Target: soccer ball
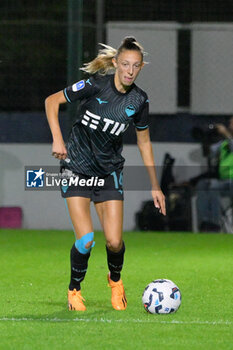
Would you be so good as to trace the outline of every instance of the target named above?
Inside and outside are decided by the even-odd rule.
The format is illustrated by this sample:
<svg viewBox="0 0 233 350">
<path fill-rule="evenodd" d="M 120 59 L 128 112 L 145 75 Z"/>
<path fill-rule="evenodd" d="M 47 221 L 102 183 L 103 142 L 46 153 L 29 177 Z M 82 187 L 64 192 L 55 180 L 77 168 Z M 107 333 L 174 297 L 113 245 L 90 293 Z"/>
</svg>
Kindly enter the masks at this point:
<svg viewBox="0 0 233 350">
<path fill-rule="evenodd" d="M 176 312 L 179 307 L 181 303 L 181 294 L 179 289 L 171 280 L 163 279 L 157 279 L 148 284 L 143 293 L 142 298 L 142 302 L 145 310 L 150 313 L 155 314 L 166 314 Z"/>
</svg>

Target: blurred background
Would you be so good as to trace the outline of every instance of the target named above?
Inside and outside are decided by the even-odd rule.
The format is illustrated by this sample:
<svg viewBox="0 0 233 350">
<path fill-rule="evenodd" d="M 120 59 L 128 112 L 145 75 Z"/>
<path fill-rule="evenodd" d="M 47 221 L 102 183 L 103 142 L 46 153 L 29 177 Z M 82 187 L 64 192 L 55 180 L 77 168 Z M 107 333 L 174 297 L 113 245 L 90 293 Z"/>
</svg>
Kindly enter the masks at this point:
<svg viewBox="0 0 233 350">
<path fill-rule="evenodd" d="M 125 191 L 125 230 L 140 229 L 156 229 L 197 231 L 197 225 L 193 189 L 185 184 L 208 168 L 208 158 L 205 152 L 206 141 L 212 143 L 212 127 L 217 123 L 226 124 L 233 112 L 233 76 L 232 72 L 233 54 L 233 2 L 229 0 L 133 0 L 108 1 L 104 0 L 42 0 L 38 2 L 26 0 L 2 0 L 0 6 L 0 193 L 0 219 L 0 227 L 8 226 L 19 215 L 18 225 L 28 229 L 39 228 L 71 229 L 71 226 L 59 191 L 25 191 L 25 166 L 35 169 L 48 165 L 59 165 L 51 155 L 51 137 L 44 111 L 44 100 L 49 95 L 84 77 L 78 68 L 95 57 L 100 41 L 117 48 L 125 36 L 134 35 L 148 53 L 146 58 L 148 62 L 137 81 L 138 85 L 147 91 L 150 99 L 150 131 L 160 180 L 177 185 L 168 191 L 170 207 L 170 222 L 157 219 L 158 225 L 141 224 L 139 212 L 150 199 L 150 191 Z M 134 127 L 128 129 L 124 136 L 124 155 L 126 159 L 126 167 L 142 165 L 136 143 Z M 63 134 L 66 141 L 75 115 L 76 105 L 62 107 L 60 117 Z M 93 211 L 95 229 L 101 228 Z M 154 211 L 148 206 L 149 217 Z M 19 207 L 20 213 L 12 210 Z M 168 171 L 164 174 L 167 165 Z"/>
</svg>

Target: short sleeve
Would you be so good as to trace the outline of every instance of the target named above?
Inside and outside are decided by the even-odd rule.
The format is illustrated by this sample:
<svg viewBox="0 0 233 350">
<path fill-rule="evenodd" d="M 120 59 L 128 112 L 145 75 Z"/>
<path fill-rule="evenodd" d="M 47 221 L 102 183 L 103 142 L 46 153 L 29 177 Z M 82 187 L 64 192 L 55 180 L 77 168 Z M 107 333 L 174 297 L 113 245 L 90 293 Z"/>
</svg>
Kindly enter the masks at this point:
<svg viewBox="0 0 233 350">
<path fill-rule="evenodd" d="M 210 157 L 215 157 L 219 155 L 220 153 L 222 141 L 220 141 L 216 143 L 211 145 L 210 148 Z"/>
<path fill-rule="evenodd" d="M 134 122 L 135 127 L 139 130 L 141 130 L 145 129 L 149 127 L 149 101 L 150 100 L 146 99 L 142 107 L 138 113 L 136 115 L 135 113 Z"/>
<path fill-rule="evenodd" d="M 67 101 L 71 103 L 72 102 L 83 99 L 84 98 L 90 97 L 97 93 L 98 91 L 98 85 L 95 80 L 94 77 L 90 77 L 89 79 L 85 80 L 81 80 L 67 87 L 63 90 L 64 95 Z"/>
<path fill-rule="evenodd" d="M 233 139 L 229 139 L 228 141 L 229 147 L 231 152 L 233 152 Z"/>
</svg>

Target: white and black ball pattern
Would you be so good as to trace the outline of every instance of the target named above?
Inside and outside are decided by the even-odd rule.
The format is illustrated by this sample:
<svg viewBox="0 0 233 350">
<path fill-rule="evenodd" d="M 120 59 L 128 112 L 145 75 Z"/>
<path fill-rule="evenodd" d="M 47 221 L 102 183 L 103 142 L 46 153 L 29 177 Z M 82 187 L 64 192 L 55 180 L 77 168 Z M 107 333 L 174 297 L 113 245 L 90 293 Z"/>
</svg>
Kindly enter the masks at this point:
<svg viewBox="0 0 233 350">
<path fill-rule="evenodd" d="M 177 311 L 180 306 L 181 302 L 181 294 L 179 289 L 171 280 L 163 279 L 157 279 L 148 284 L 143 293 L 142 298 L 142 302 L 145 310 L 150 313 L 155 314 L 167 314 L 172 313 Z"/>
</svg>

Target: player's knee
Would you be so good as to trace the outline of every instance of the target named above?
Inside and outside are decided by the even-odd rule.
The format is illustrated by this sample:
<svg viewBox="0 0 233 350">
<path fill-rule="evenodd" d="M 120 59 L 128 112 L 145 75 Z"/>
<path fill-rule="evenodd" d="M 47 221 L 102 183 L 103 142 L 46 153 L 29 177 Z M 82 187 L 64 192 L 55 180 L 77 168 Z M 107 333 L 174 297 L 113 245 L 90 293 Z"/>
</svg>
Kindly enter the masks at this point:
<svg viewBox="0 0 233 350">
<path fill-rule="evenodd" d="M 75 246 L 78 251 L 82 254 L 86 254 L 90 252 L 92 248 L 95 244 L 94 239 L 94 232 L 90 232 L 81 237 L 81 239 L 77 239 L 75 243 Z"/>
<path fill-rule="evenodd" d="M 121 239 L 110 239 L 112 240 L 108 240 L 106 243 L 108 249 L 114 252 L 117 252 L 121 250 L 123 243 Z"/>
</svg>

